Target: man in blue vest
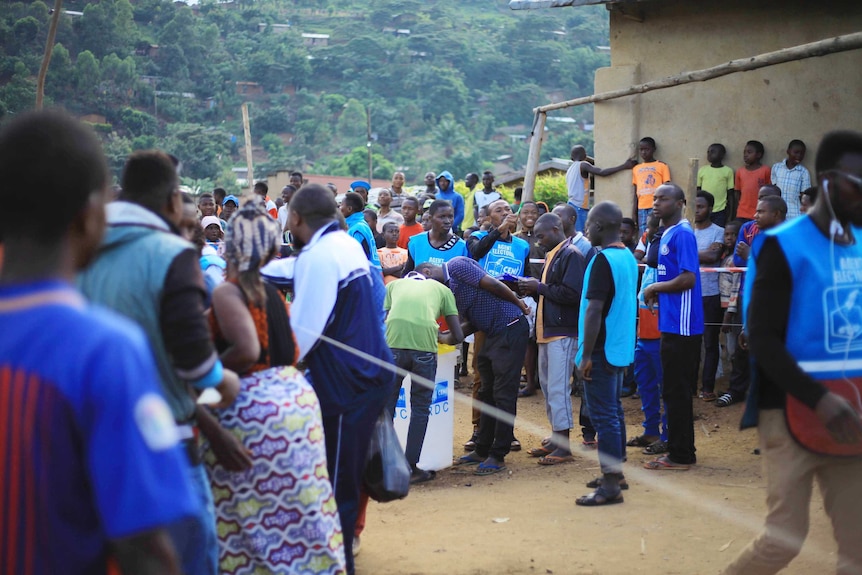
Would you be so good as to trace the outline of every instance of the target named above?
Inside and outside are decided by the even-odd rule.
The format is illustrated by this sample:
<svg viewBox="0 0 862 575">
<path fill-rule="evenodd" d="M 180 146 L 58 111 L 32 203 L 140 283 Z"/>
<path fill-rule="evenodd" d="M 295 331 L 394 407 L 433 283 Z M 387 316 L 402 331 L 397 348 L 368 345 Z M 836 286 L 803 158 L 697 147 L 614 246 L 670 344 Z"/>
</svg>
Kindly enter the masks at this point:
<svg viewBox="0 0 862 575">
<path fill-rule="evenodd" d="M 809 213 L 758 235 L 752 243 L 745 288 L 748 297 L 746 325 L 753 364 L 752 380 L 742 427 L 757 426 L 767 480 L 767 516 L 764 531 L 724 570 L 725 575 L 772 574 L 782 570 L 800 551 L 808 532 L 811 491 L 816 477 L 837 543 L 837 573 L 862 574 L 862 548 L 859 544 L 862 525 L 862 406 L 859 399 L 862 373 L 862 308 L 858 302 L 862 284 L 862 133 L 843 131 L 826 134 L 818 150 L 815 164 L 820 192 Z"/>
<path fill-rule="evenodd" d="M 529 262 L 529 243 L 525 240 L 514 236 L 518 222 L 518 215 L 513 213 L 508 203 L 504 200 L 498 200 L 491 203 L 488 207 L 488 215 L 491 225 L 490 231 L 479 230 L 471 235 L 468 244 L 468 248 L 473 259 L 478 261 L 483 270 L 493 277 L 498 278 L 505 274 L 520 276 L 524 274 Z"/>
<path fill-rule="evenodd" d="M 206 293 L 197 251 L 193 245 L 179 236 L 178 227 L 183 217 L 183 205 L 176 165 L 168 155 L 159 151 L 139 151 L 130 156 L 124 167 L 120 200 L 109 204 L 106 209 L 108 227 L 95 261 L 78 278 L 79 286 L 87 297 L 132 319 L 144 329 L 154 353 L 164 394 L 181 433 L 191 461 L 190 476 L 202 509 L 194 524 L 170 531 L 182 559 L 184 572 L 192 574 L 216 574 L 218 551 L 213 500 L 207 476 L 198 456 L 196 398 L 188 389 L 201 390 L 216 386 L 232 401 L 240 387 L 236 374 L 223 368 L 213 344 L 204 311 Z"/>
<path fill-rule="evenodd" d="M 661 218 L 661 224 L 665 229 L 660 241 L 656 282 L 642 291 L 647 305 L 659 303 L 659 330 L 661 334 L 661 358 L 663 373 L 663 393 L 668 419 L 668 453 L 644 465 L 647 470 L 686 470 L 696 462 L 692 399 L 692 388 L 697 376 L 703 328 L 703 312 L 696 238 L 690 223 L 681 216 L 686 196 L 680 187 L 669 183 L 655 189 L 653 213 Z"/>
<path fill-rule="evenodd" d="M 626 440 L 624 413 L 620 398 L 625 370 L 634 360 L 638 271 L 637 264 L 632 254 L 620 240 L 619 232 L 623 216 L 619 206 L 610 202 L 602 202 L 591 210 L 586 223 L 587 234 L 594 246 L 601 246 L 601 251 L 591 259 L 585 274 L 579 319 L 580 342 L 576 359 L 584 386 L 584 395 L 591 420 L 598 433 L 598 451 L 602 477 L 587 485 L 596 488 L 591 494 L 576 499 L 576 505 L 597 506 L 623 502 L 620 483 L 623 476 L 622 465 L 625 458 Z"/>
</svg>

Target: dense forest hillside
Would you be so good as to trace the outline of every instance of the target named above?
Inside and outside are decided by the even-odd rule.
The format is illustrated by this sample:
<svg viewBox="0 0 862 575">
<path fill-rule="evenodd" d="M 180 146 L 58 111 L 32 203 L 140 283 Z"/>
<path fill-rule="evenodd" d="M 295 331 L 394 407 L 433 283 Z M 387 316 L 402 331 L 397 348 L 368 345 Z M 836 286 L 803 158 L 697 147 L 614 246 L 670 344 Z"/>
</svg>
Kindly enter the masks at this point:
<svg viewBox="0 0 862 575">
<path fill-rule="evenodd" d="M 375 178 L 388 178 L 396 168 L 404 170 L 410 183 L 419 181 L 427 169 L 448 169 L 459 177 L 501 162 L 518 169 L 525 162 L 532 107 L 554 100 L 590 94 L 595 69 L 608 63 L 608 19 L 603 7 L 522 12 L 509 10 L 506 0 L 251 0 L 228 2 L 203 1 L 192 6 L 166 0 L 65 1 L 46 87 L 46 102 L 64 107 L 96 124 L 115 172 L 131 150 L 159 146 L 183 158 L 186 183 L 208 186 L 231 181 L 230 168 L 244 163 L 240 105 L 249 101 L 257 175 L 276 169 L 298 169 L 336 175 L 366 176 L 369 123 Z M 36 80 L 50 21 L 50 7 L 40 1 L 0 3 L 0 122 L 34 105 Z M 549 125 L 550 134 L 542 156 L 566 156 L 572 141 L 592 142 L 578 127 L 591 123 L 591 109 L 584 107 Z"/>
</svg>

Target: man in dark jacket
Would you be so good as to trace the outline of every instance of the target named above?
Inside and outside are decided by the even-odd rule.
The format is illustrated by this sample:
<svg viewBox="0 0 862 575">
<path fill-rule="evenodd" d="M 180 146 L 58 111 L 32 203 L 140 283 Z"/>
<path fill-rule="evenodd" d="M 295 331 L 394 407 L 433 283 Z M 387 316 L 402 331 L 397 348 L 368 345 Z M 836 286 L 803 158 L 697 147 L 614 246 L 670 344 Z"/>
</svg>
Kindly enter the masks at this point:
<svg viewBox="0 0 862 575">
<path fill-rule="evenodd" d="M 533 230 L 536 241 L 547 253 L 540 281 L 534 278 L 523 278 L 519 280 L 519 287 L 523 293 L 530 294 L 537 299 L 536 332 L 538 347 L 539 380 L 546 403 L 546 410 L 553 432 L 551 437 L 543 442 L 541 446 L 531 450 L 530 455 L 541 458 L 537 462 L 542 465 L 555 465 L 573 460 L 569 438 L 573 423 L 573 418 L 570 391 L 572 367 L 578 344 L 578 329 L 579 307 L 585 267 L 584 258 L 571 244 L 563 231 L 562 221 L 556 214 L 546 213 L 537 220 Z"/>
</svg>

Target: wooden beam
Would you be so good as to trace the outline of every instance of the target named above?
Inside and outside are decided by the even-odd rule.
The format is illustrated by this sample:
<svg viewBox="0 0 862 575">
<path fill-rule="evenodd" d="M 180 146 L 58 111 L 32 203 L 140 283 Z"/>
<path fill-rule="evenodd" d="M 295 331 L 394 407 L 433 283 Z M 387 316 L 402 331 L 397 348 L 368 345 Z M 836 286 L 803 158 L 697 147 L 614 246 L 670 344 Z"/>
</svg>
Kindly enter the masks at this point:
<svg viewBox="0 0 862 575">
<path fill-rule="evenodd" d="M 248 103 L 243 103 L 241 107 L 245 142 L 245 150 L 247 166 L 247 181 L 249 188 L 248 192 L 249 194 L 253 193 L 254 182 L 253 167 L 252 144 L 250 133 L 250 127 L 248 109 Z"/>
<path fill-rule="evenodd" d="M 38 76 L 35 106 L 35 110 L 41 110 L 43 106 L 44 92 L 44 87 L 49 66 L 52 56 L 54 43 L 59 19 L 62 9 L 63 0 L 55 0 L 54 7 L 50 23 L 45 49 Z"/>
<path fill-rule="evenodd" d="M 523 187 L 522 202 L 530 201 L 534 201 L 534 190 L 537 173 L 546 118 L 546 113 L 538 111 L 536 111 L 530 143 Z"/>
<path fill-rule="evenodd" d="M 689 72 L 621 89 L 546 105 L 535 108 L 534 113 L 551 111 L 570 107 L 616 99 L 632 95 L 645 93 L 695 82 L 700 82 L 739 72 L 749 71 L 784 63 L 846 51 L 862 49 L 862 32 L 857 32 L 758 55 L 752 57 L 734 60 L 717 66 Z"/>
</svg>

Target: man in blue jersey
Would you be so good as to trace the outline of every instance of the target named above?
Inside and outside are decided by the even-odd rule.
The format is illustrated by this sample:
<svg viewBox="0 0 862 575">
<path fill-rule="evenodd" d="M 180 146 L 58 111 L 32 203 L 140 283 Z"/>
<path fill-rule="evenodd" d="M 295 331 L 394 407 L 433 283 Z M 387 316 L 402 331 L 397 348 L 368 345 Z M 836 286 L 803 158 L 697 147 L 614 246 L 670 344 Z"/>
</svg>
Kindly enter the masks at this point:
<svg viewBox="0 0 862 575">
<path fill-rule="evenodd" d="M 373 426 L 397 384 L 391 366 L 395 360 L 386 342 L 378 310 L 371 306 L 374 284 L 371 275 L 380 273 L 371 267 L 358 243 L 339 228 L 334 197 L 321 186 L 310 184 L 303 187 L 293 196 L 288 212 L 288 225 L 299 253 L 298 258 L 286 258 L 272 262 L 261 271 L 264 276 L 277 282 L 292 279 L 295 297 L 291 309 L 291 321 L 300 355 L 308 367 L 310 380 L 320 401 L 324 424 L 328 467 L 343 530 L 348 573 L 354 573 L 353 556 L 354 531 L 359 505 L 361 479 Z"/>
<path fill-rule="evenodd" d="M 479 330 L 485 333 L 485 341 L 477 356 L 477 367 L 481 377 L 480 400 L 510 415 L 512 419 L 496 417 L 483 411 L 481 415 L 475 450 L 459 459 L 459 465 L 479 465 L 473 474 L 482 476 L 497 473 L 506 469 L 504 459 L 511 449 L 513 438 L 513 421 L 516 414 L 519 376 L 529 334 L 528 324 L 524 314 L 529 313 L 529 306 L 504 284 L 485 273 L 476 262 L 466 257 L 457 257 L 440 267 L 429 264 L 420 266 L 417 271 L 448 286 L 453 292 L 460 316 L 468 322 L 462 326 L 465 335 Z"/>
<path fill-rule="evenodd" d="M 816 169 L 820 193 L 809 214 L 758 235 L 753 244 L 746 280 L 746 294 L 750 295 L 746 322 L 753 361 L 752 385 L 741 427 L 757 426 L 767 481 L 767 516 L 764 531 L 724 570 L 725 575 L 773 574 L 783 569 L 799 553 L 807 535 L 813 483 L 816 477 L 837 544 L 837 574 L 862 574 L 862 546 L 858 545 L 862 526 L 862 411 L 859 401 L 862 356 L 858 295 L 862 290 L 862 133 L 845 131 L 826 134 L 817 152 Z"/>
<path fill-rule="evenodd" d="M 198 411 L 196 404 L 197 392 L 217 386 L 229 406 L 240 388 L 236 374 L 223 368 L 215 349 L 204 313 L 206 294 L 197 248 L 179 236 L 179 226 L 183 218 L 183 205 L 176 165 L 168 155 L 158 150 L 134 152 L 126 162 L 121 180 L 123 190 L 119 199 L 106 207 L 107 229 L 93 264 L 78 276 L 78 285 L 87 297 L 133 320 L 144 329 L 154 353 L 164 394 L 179 427 L 192 464 L 189 472 L 202 507 L 195 526 L 176 530 L 171 533 L 187 573 L 213 575 L 217 572 L 218 550 L 214 506 L 208 478 L 199 456 L 198 428 L 212 441 L 223 439 L 228 442 L 232 436 L 213 423 L 213 417 Z"/>
<path fill-rule="evenodd" d="M 439 265 L 459 256 L 468 256 L 467 243 L 452 232 L 454 216 L 454 210 L 450 202 L 446 200 L 434 200 L 430 205 L 427 211 L 431 218 L 431 227 L 429 231 L 417 234 L 409 238 L 408 247 L 408 258 L 404 269 L 404 273 L 414 270 L 420 263 L 428 263 Z"/>
<path fill-rule="evenodd" d="M 697 376 L 703 327 L 703 312 L 696 237 L 689 222 L 681 217 L 685 203 L 685 194 L 679 186 L 669 183 L 655 189 L 653 213 L 660 217 L 664 231 L 660 241 L 656 282 L 647 287 L 643 292 L 646 305 L 659 303 L 659 330 L 661 334 L 661 359 L 664 379 L 663 394 L 668 420 L 668 453 L 644 465 L 647 470 L 685 470 L 696 462 L 692 399 L 692 388 Z"/>
<path fill-rule="evenodd" d="M 57 111 L 20 114 L 0 130 L 0 193 L 5 209 L 0 212 L 0 227 L 5 233 L 5 259 L 0 279 L 0 489 L 0 554 L 7 573 L 90 575 L 115 571 L 115 561 L 124 574 L 180 574 L 180 565 L 165 527 L 199 512 L 186 472 L 187 464 L 170 411 L 161 394 L 151 352 L 141 329 L 112 312 L 90 306 L 73 287 L 75 272 L 92 259 L 104 229 L 109 176 L 98 138 L 80 123 Z M 40 194 L 22 193 L 34 186 Z"/>
<path fill-rule="evenodd" d="M 625 369 L 630 366 L 634 358 L 638 269 L 632 254 L 620 240 L 620 230 L 623 214 L 618 206 L 610 202 L 601 202 L 591 210 L 586 223 L 587 234 L 594 246 L 601 247 L 601 251 L 592 259 L 586 270 L 580 306 L 579 325 L 580 340 L 576 359 L 581 377 L 584 381 L 584 396 L 591 420 L 598 434 L 598 453 L 603 477 L 587 485 L 597 488 L 591 494 L 578 498 L 575 504 L 583 506 L 598 506 L 623 502 L 620 483 L 623 477 L 622 465 L 625 458 L 626 437 L 623 407 L 620 400 Z"/>
</svg>

